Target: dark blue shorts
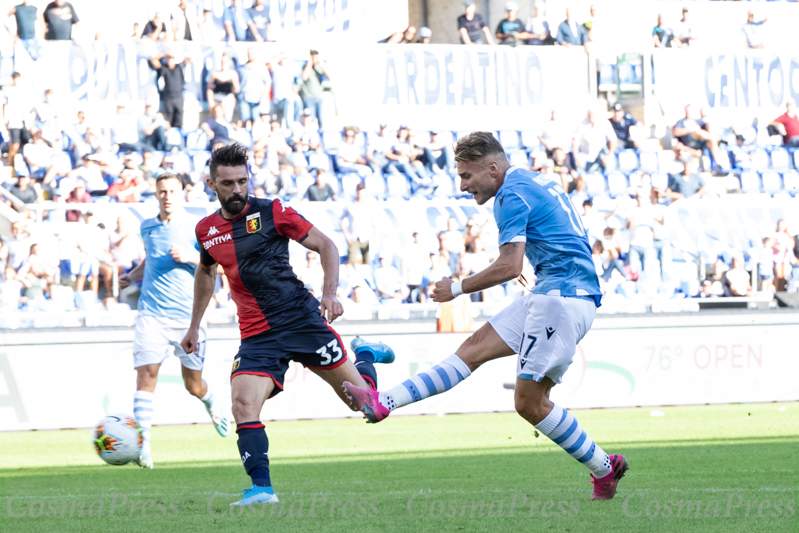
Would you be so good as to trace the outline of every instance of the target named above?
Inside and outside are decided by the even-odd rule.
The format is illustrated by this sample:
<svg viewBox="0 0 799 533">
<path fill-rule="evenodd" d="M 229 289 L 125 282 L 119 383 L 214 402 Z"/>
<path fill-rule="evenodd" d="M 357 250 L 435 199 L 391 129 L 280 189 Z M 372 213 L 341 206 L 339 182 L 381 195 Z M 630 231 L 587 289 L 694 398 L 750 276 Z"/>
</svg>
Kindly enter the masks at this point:
<svg viewBox="0 0 799 533">
<path fill-rule="evenodd" d="M 270 331 L 243 339 L 233 364 L 231 378 L 241 374 L 249 374 L 269 377 L 276 383 L 270 398 L 283 390 L 284 377 L 290 361 L 295 361 L 310 369 L 319 370 L 329 370 L 342 365 L 347 359 L 346 349 L 340 337 L 319 314 L 277 331 Z"/>
</svg>

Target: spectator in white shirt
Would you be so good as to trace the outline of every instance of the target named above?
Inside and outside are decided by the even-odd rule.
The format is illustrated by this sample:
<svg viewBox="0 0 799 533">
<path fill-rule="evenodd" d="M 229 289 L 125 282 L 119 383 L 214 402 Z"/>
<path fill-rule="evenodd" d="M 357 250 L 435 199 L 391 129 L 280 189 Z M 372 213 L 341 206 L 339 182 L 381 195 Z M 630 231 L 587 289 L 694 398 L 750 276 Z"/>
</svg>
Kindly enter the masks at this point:
<svg viewBox="0 0 799 533">
<path fill-rule="evenodd" d="M 617 140 L 616 135 L 609 121 L 600 118 L 598 111 L 589 108 L 586 119 L 580 126 L 577 137 L 573 141 L 573 153 L 577 167 L 587 172 L 604 171 L 613 156 Z"/>
<path fill-rule="evenodd" d="M 363 156 L 360 148 L 355 144 L 356 132 L 353 128 L 346 128 L 344 131 L 344 142 L 339 145 L 336 158 L 338 168 L 340 173 L 357 173 L 359 176 L 364 177 L 371 174 L 371 170 L 367 164 L 367 160 Z"/>
<path fill-rule="evenodd" d="M 550 120 L 544 125 L 542 133 L 538 140 L 544 145 L 548 157 L 552 158 L 555 148 L 562 148 L 567 154 L 571 149 L 574 136 L 573 128 L 569 124 L 564 121 L 559 120 L 559 112 L 552 108 Z"/>
<path fill-rule="evenodd" d="M 551 34 L 550 27 L 545 15 L 545 4 L 541 1 L 534 2 L 534 15 L 528 18 L 525 29 L 527 33 L 532 34 L 532 37 L 526 42 L 530 45 L 553 45 L 555 41 Z"/>
<path fill-rule="evenodd" d="M 688 18 L 689 9 L 685 6 L 682 10 L 682 18 L 675 27 L 674 32 L 675 33 L 674 38 L 680 43 L 681 47 L 690 47 L 690 42 L 697 38 L 694 34 L 693 27 Z"/>
<path fill-rule="evenodd" d="M 743 25 L 742 30 L 745 45 L 747 49 L 764 49 L 764 38 L 762 32 L 762 25 L 768 20 L 764 18 L 760 21 L 756 22 L 754 12 L 750 10 L 747 15 L 747 22 Z"/>
<path fill-rule="evenodd" d="M 389 255 L 384 252 L 379 255 L 380 266 L 374 272 L 374 276 L 375 284 L 381 303 L 400 303 L 408 297 L 408 288 L 403 282 L 402 277 L 398 270 L 391 264 Z"/>
</svg>

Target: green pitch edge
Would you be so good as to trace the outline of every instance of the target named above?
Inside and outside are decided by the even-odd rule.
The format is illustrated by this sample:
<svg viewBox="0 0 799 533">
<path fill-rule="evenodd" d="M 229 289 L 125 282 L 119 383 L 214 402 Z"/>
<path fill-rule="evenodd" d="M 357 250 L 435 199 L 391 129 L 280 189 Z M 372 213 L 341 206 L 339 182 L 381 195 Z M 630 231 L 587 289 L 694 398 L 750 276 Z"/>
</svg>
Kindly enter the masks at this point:
<svg viewBox="0 0 799 533">
<path fill-rule="evenodd" d="M 610 363 L 598 362 L 586 362 L 586 369 L 597 369 L 610 371 L 618 374 L 626 379 L 631 384 L 631 394 L 635 387 L 635 380 L 633 375 L 628 371 L 622 367 Z"/>
</svg>

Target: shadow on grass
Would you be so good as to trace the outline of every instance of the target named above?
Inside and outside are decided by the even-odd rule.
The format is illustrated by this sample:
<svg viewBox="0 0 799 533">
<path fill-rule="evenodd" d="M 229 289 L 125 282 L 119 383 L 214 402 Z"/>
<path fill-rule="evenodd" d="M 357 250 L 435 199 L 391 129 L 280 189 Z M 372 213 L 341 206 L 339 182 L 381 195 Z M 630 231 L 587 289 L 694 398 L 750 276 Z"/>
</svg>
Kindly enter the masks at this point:
<svg viewBox="0 0 799 533">
<path fill-rule="evenodd" d="M 625 454 L 632 467 L 612 502 L 590 502 L 587 470 L 557 448 L 534 453 L 521 447 L 504 449 L 502 453 L 457 452 L 450 455 L 375 458 L 354 454 L 332 461 L 322 457 L 310 462 L 273 461 L 272 476 L 282 504 L 244 509 L 227 507 L 248 480 L 237 462 L 167 463 L 147 472 L 131 467 L 70 467 L 4 469 L 0 512 L 5 531 L 105 531 L 112 529 L 174 532 L 187 530 L 354 531 L 508 531 L 553 529 L 560 531 L 674 531 L 684 529 L 725 532 L 746 530 L 797 531 L 796 517 L 789 517 L 785 502 L 792 499 L 796 510 L 799 490 L 794 470 L 797 443 L 759 438 L 735 443 L 714 441 L 671 447 L 667 444 L 652 446 L 608 447 L 608 452 Z M 681 517 L 656 515 L 650 519 L 643 514 L 652 500 L 659 506 L 669 500 L 703 500 L 703 510 L 710 501 L 720 501 L 720 515 Z M 740 495 L 743 504 L 729 517 L 722 517 L 731 494 Z M 758 516 L 757 505 L 767 499 L 771 506 L 764 516 Z M 746 502 L 756 501 L 754 510 L 745 518 Z M 774 503 L 782 500 L 780 516 L 775 516 Z"/>
</svg>

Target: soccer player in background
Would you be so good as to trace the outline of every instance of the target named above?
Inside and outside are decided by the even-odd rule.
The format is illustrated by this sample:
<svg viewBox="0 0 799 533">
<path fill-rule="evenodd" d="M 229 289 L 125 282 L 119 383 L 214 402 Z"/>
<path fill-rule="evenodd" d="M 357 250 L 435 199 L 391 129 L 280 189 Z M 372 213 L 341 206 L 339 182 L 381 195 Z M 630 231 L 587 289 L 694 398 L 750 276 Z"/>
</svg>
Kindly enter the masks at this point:
<svg viewBox="0 0 799 533">
<path fill-rule="evenodd" d="M 182 342 L 183 349 L 189 353 L 201 349 L 201 319 L 213 292 L 217 264 L 221 264 L 229 281 L 232 298 L 236 304 L 242 340 L 232 368 L 231 382 L 233 415 L 237 425 L 238 446 L 243 465 L 254 486 L 244 489 L 242 499 L 230 505 L 247 505 L 278 502 L 270 478 L 267 434 L 259 418 L 264 402 L 282 391 L 285 373 L 291 360 L 303 364 L 332 386 L 341 399 L 357 412 L 358 406 L 350 402 L 343 389 L 344 380 L 365 388 L 377 388 L 374 362 L 392 362 L 395 355 L 382 343 L 372 344 L 357 338 L 351 345 L 357 357 L 354 365 L 348 358 L 340 336 L 327 324 L 343 314 L 342 305 L 335 296 L 338 282 L 339 254 L 335 244 L 293 209 L 276 200 L 248 197 L 249 175 L 247 149 L 236 143 L 214 150 L 210 162 L 209 186 L 218 196 L 221 209 L 200 221 L 196 228 L 196 237 L 200 245 L 200 261 L 195 274 L 195 296 L 191 325 Z M 296 276 L 289 263 L 289 239 L 319 254 L 324 274 L 321 301 L 317 300 Z"/>
<path fill-rule="evenodd" d="M 611 499 L 628 466 L 624 456 L 606 454 L 581 428 L 572 414 L 549 400 L 550 389 L 559 382 L 571 363 L 578 344 L 591 326 L 602 297 L 585 230 L 565 191 L 559 184 L 542 178 L 537 173 L 510 166 L 502 147 L 490 132 L 475 132 L 458 141 L 455 154 L 462 191 L 471 193 L 480 206 L 495 196 L 493 210 L 499 231 L 499 258 L 487 268 L 458 282 L 445 278 L 436 284 L 432 299 L 437 302 L 448 302 L 463 294 L 478 292 L 521 276 L 525 254 L 534 267 L 537 279 L 531 293 L 509 305 L 463 343 L 458 350 L 428 371 L 420 373 L 390 390 L 382 392 L 344 383 L 352 400 L 358 403 L 370 423 L 380 422 L 395 409 L 451 389 L 487 361 L 518 353 L 515 407 L 520 415 L 590 470 L 594 486 L 591 499 Z"/>
<path fill-rule="evenodd" d="M 218 433 L 225 438 L 230 431 L 229 421 L 220 413 L 209 386 L 201 377 L 205 355 L 205 324 L 198 326 L 198 350 L 187 352 L 181 349 L 180 342 L 189 327 L 193 297 L 193 275 L 200 258 L 194 233 L 196 220 L 182 209 L 182 182 L 177 175 L 166 173 L 156 179 L 156 191 L 160 212 L 156 217 L 143 221 L 140 230 L 146 252 L 145 260 L 128 273 L 119 277 L 119 288 L 124 288 L 136 281 L 143 280 L 134 337 L 134 366 L 137 372 L 137 389 L 134 395 L 134 416 L 142 429 L 143 445 L 138 463 L 143 468 L 153 468 L 150 440 L 155 391 L 160 365 L 172 353 L 180 357 L 183 380 L 187 391 L 202 401 Z"/>
</svg>

